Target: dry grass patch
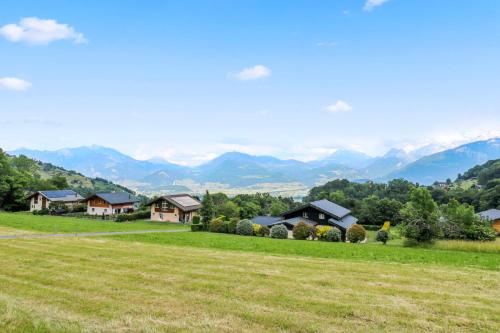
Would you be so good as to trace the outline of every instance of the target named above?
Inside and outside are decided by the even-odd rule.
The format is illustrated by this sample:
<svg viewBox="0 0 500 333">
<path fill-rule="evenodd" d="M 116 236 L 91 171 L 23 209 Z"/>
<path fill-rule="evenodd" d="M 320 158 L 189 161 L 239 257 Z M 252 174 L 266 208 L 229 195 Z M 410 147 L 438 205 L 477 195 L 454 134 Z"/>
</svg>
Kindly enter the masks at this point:
<svg viewBox="0 0 500 333">
<path fill-rule="evenodd" d="M 271 255 L 118 241 L 109 239 L 22 239 L 1 241 L 2 265 L 0 275 L 0 331 L 49 332 L 69 331 L 108 332 L 204 331 L 209 332 L 266 332 L 289 331 L 298 332 L 373 331 L 382 330 L 391 332 L 412 331 L 446 332 L 453 331 L 498 331 L 500 327 L 498 304 L 500 274 L 496 271 L 465 268 L 398 264 L 298 257 L 277 257 Z"/>
</svg>

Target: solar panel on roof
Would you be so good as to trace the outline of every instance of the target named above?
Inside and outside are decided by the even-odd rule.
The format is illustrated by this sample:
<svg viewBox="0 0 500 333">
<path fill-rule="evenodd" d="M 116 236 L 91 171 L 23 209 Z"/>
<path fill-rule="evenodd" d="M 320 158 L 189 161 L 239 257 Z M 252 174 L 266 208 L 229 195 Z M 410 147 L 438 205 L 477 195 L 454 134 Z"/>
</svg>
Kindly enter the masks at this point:
<svg viewBox="0 0 500 333">
<path fill-rule="evenodd" d="M 192 206 L 199 205 L 199 202 L 188 196 L 183 196 L 185 197 L 177 197 L 169 198 L 174 201 L 180 205 L 186 207 Z"/>
</svg>

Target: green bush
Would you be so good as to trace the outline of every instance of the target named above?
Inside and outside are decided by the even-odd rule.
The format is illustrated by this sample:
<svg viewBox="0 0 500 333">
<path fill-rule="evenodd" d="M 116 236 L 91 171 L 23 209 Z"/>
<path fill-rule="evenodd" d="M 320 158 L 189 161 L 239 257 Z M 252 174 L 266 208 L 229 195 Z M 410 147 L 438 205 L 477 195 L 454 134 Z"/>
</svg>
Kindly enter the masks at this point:
<svg viewBox="0 0 500 333">
<path fill-rule="evenodd" d="M 294 239 L 300 240 L 304 240 L 306 239 L 310 236 L 311 230 L 310 232 L 311 227 L 307 224 L 305 222 L 301 221 L 294 226 L 293 231 L 293 235 Z"/>
<path fill-rule="evenodd" d="M 201 219 L 200 216 L 196 215 L 194 216 L 193 216 L 192 220 L 192 224 L 200 224 Z"/>
<path fill-rule="evenodd" d="M 248 236 L 252 236 L 253 234 L 253 225 L 251 221 L 246 219 L 245 219 L 238 222 L 236 228 L 236 234 L 241 235 Z"/>
<path fill-rule="evenodd" d="M 114 218 L 114 221 L 119 222 L 131 221 L 145 219 L 150 218 L 150 211 L 148 211 L 142 210 L 144 211 L 137 211 L 132 213 L 124 214 L 126 213 L 116 215 Z"/>
<path fill-rule="evenodd" d="M 282 224 L 278 224 L 273 226 L 270 231 L 271 238 L 282 239 L 287 239 L 288 237 L 288 231 L 286 227 Z"/>
<path fill-rule="evenodd" d="M 385 245 L 389 239 L 389 232 L 385 230 L 379 230 L 376 235 L 376 241 L 382 242 Z"/>
<path fill-rule="evenodd" d="M 353 224 L 347 231 L 346 236 L 350 243 L 358 243 L 362 241 L 366 238 L 366 230 L 361 225 L 357 224 Z"/>
<path fill-rule="evenodd" d="M 191 231 L 195 232 L 202 231 L 204 230 L 203 225 L 198 223 L 199 224 L 192 224 L 191 227 Z"/>
<path fill-rule="evenodd" d="M 221 218 L 220 217 L 218 218 L 212 219 L 209 224 L 209 231 L 212 232 L 219 233 L 223 233 L 226 228 L 225 227 L 224 223 L 225 221 Z"/>
<path fill-rule="evenodd" d="M 334 227 L 333 228 L 328 230 L 325 235 L 324 240 L 327 241 L 333 242 L 337 242 L 341 241 L 342 236 L 341 232 L 338 228 Z"/>
<path fill-rule="evenodd" d="M 484 241 L 495 241 L 496 239 L 496 234 L 495 230 L 491 227 L 487 225 L 472 225 L 464 231 L 467 239 L 469 240 Z"/>
<path fill-rule="evenodd" d="M 48 215 L 50 212 L 48 208 L 44 208 L 40 210 L 37 210 L 33 211 L 33 215 Z"/>
<path fill-rule="evenodd" d="M 267 226 L 263 225 L 262 225 L 258 232 L 257 236 L 264 237 L 265 237 L 269 236 L 270 232 L 270 230 Z"/>
<path fill-rule="evenodd" d="M 239 219 L 235 217 L 234 217 L 230 219 L 228 224 L 227 227 L 227 232 L 231 234 L 235 234 L 236 232 L 236 228 L 239 221 Z"/>
</svg>

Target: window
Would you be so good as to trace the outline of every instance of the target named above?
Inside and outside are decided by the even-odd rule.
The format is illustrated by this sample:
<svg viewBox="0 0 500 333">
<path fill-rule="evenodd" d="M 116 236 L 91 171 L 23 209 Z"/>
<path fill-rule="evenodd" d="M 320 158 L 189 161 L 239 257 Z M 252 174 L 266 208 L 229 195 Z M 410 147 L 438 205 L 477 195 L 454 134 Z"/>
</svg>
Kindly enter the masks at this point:
<svg viewBox="0 0 500 333">
<path fill-rule="evenodd" d="M 104 213 L 107 213 L 107 209 L 104 209 Z"/>
<path fill-rule="evenodd" d="M 319 214 L 319 219 L 325 219 L 325 215 L 322 213 Z"/>
<path fill-rule="evenodd" d="M 95 210 L 96 209 L 92 207 L 91 211 L 92 210 L 93 213 Z"/>
<path fill-rule="evenodd" d="M 38 196 L 37 194 L 34 198 L 34 204 L 38 204 Z"/>
<path fill-rule="evenodd" d="M 166 201 L 163 201 L 162 204 L 162 210 L 168 210 L 173 209 L 173 205 Z"/>
<path fill-rule="evenodd" d="M 308 218 L 308 213 L 307 212 L 303 212 L 302 216 L 304 217 L 302 218 Z"/>
</svg>

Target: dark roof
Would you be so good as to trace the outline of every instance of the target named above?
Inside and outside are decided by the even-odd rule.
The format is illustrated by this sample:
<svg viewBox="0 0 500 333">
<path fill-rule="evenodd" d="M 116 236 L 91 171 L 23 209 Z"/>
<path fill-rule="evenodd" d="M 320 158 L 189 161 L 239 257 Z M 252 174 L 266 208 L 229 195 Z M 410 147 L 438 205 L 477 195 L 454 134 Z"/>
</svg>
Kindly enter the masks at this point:
<svg viewBox="0 0 500 333">
<path fill-rule="evenodd" d="M 132 203 L 139 202 L 139 198 L 138 200 L 135 196 L 126 192 L 117 192 L 115 193 L 97 193 L 85 199 L 87 202 L 90 198 L 95 197 L 97 197 L 102 199 L 110 204 L 117 204 Z"/>
<path fill-rule="evenodd" d="M 281 217 L 261 216 L 256 216 L 251 220 L 253 224 L 257 224 L 265 226 L 271 226 L 280 221 L 283 219 Z"/>
<path fill-rule="evenodd" d="M 483 218 L 488 219 L 493 221 L 499 219 L 500 219 L 500 210 L 498 209 L 491 209 L 477 213 Z"/>
<path fill-rule="evenodd" d="M 327 221 L 332 224 L 344 230 L 346 230 L 352 225 L 357 223 L 358 219 L 351 215 L 348 215 L 339 220 L 332 218 Z"/>
<path fill-rule="evenodd" d="M 76 192 L 72 190 L 50 190 L 48 191 L 39 191 L 35 192 L 28 197 L 29 198 L 33 197 L 34 195 L 39 193 L 51 201 L 70 202 L 83 200 L 84 198 Z"/>
<path fill-rule="evenodd" d="M 337 204 L 325 199 L 322 200 L 314 201 L 295 209 L 289 211 L 282 214 L 282 215 L 286 215 L 290 213 L 295 212 L 307 207 L 312 207 L 317 209 L 327 214 L 340 219 L 349 214 L 351 211 Z"/>
<path fill-rule="evenodd" d="M 169 202 L 183 211 L 186 212 L 197 210 L 201 208 L 203 204 L 199 200 L 188 194 L 176 194 L 170 195 L 162 196 L 149 202 L 148 205 L 151 205 L 161 200 L 165 200 Z"/>
<path fill-rule="evenodd" d="M 274 224 L 284 224 L 288 226 L 293 227 L 298 224 L 298 223 L 303 222 L 310 226 L 314 226 L 318 224 L 317 222 L 301 217 L 295 217 L 293 218 L 281 220 Z"/>
</svg>

